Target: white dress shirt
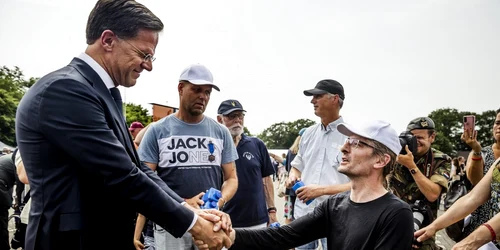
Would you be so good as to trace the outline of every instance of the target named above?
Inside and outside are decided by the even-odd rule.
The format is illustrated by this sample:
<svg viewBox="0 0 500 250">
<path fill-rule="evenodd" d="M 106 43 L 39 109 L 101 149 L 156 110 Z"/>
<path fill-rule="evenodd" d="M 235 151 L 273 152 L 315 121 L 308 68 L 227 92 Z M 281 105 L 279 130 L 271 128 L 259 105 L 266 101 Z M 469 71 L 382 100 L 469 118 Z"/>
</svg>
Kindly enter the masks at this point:
<svg viewBox="0 0 500 250">
<path fill-rule="evenodd" d="M 338 168 L 342 157 L 340 149 L 345 142 L 347 137 L 339 132 L 336 128 L 338 124 L 343 122 L 343 117 L 340 118 L 324 127 L 322 124 L 317 124 L 307 128 L 302 137 L 300 142 L 298 154 L 290 165 L 301 172 L 301 179 L 306 186 L 311 184 L 324 185 L 344 184 L 350 181 L 348 177 L 338 172 Z M 308 205 L 297 199 L 295 203 L 294 212 L 294 217 L 299 218 L 310 212 L 323 201 L 327 199 L 328 195 L 324 195 L 317 198 Z"/>
</svg>

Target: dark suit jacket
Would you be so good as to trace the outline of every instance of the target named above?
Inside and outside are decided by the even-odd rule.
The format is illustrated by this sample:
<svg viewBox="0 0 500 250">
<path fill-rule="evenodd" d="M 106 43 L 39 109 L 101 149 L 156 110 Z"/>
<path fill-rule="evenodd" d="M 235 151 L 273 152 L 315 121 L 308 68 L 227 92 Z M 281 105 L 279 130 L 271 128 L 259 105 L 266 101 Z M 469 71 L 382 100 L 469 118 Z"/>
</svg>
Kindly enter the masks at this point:
<svg viewBox="0 0 500 250">
<path fill-rule="evenodd" d="M 68 66 L 44 76 L 25 94 L 18 107 L 16 121 L 16 137 L 31 187 L 32 203 L 26 241 L 26 250 L 83 249 L 133 249 L 133 235 L 136 212 L 141 213 L 170 232 L 174 236 L 179 237 L 187 230 L 194 217 L 194 213 L 181 205 L 182 199 L 173 192 L 146 166 L 141 164 L 124 121 L 109 91 L 97 73 L 81 59 L 75 58 Z"/>
</svg>

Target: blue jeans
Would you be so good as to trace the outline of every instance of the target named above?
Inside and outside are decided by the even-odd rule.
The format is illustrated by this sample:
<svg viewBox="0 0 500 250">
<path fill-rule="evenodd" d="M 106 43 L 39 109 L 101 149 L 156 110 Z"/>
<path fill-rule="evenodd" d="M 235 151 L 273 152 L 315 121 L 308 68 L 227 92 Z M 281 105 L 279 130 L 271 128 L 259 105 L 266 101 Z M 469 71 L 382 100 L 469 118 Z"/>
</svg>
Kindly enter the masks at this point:
<svg viewBox="0 0 500 250">
<path fill-rule="evenodd" d="M 323 250 L 327 250 L 327 239 L 325 238 L 321 238 L 323 239 L 315 240 L 313 241 L 301 246 L 295 248 L 298 250 L 314 250 L 318 248 L 319 246 L 319 241 L 321 241 L 322 248 Z"/>
</svg>

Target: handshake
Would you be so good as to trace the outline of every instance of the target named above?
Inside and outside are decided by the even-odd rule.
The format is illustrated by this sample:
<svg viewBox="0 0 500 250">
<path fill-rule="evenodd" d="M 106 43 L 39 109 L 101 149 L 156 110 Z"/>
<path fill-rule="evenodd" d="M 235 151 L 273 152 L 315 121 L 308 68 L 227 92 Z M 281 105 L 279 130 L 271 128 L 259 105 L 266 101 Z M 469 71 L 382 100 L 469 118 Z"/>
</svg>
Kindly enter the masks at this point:
<svg viewBox="0 0 500 250">
<path fill-rule="evenodd" d="M 235 239 L 235 232 L 232 228 L 231 221 L 229 215 L 221 211 L 214 209 L 204 209 L 202 210 L 197 210 L 198 219 L 193 227 L 189 232 L 192 234 L 195 245 L 201 250 L 208 249 L 217 249 L 217 250 L 230 248 Z"/>
</svg>

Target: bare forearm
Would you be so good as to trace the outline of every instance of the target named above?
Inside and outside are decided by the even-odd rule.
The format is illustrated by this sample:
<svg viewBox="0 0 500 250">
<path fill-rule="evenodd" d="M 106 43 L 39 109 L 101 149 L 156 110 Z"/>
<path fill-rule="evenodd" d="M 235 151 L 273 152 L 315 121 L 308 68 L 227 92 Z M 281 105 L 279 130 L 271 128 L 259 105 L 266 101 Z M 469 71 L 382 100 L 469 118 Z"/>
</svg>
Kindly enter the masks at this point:
<svg viewBox="0 0 500 250">
<path fill-rule="evenodd" d="M 482 179 L 484 171 L 484 163 L 483 159 L 479 160 L 473 160 L 472 157 L 476 158 L 480 156 L 474 156 L 472 150 L 468 157 L 466 168 L 467 177 L 472 184 L 472 185 L 476 185 Z"/>
<path fill-rule="evenodd" d="M 415 165 L 412 169 L 413 169 L 417 172 L 416 173 L 412 175 L 419 189 L 426 198 L 428 201 L 432 202 L 436 201 L 439 196 L 441 192 L 442 187 L 428 179 Z"/>
<path fill-rule="evenodd" d="M 274 187 L 271 176 L 268 176 L 263 178 L 264 189 L 265 193 L 265 197 L 266 203 L 268 208 L 273 207 L 275 207 L 274 198 Z"/>
<path fill-rule="evenodd" d="M 139 240 L 141 236 L 142 231 L 143 231 L 146 220 L 145 216 L 141 215 L 143 214 L 138 214 L 138 215 L 135 228 L 134 235 L 134 239 Z"/>
<path fill-rule="evenodd" d="M 301 173 L 297 168 L 293 167 L 292 167 L 290 171 L 289 176 L 293 176 L 298 179 L 301 178 Z"/>
<path fill-rule="evenodd" d="M 322 191 L 323 195 L 335 195 L 335 194 L 347 191 L 351 189 L 351 182 L 349 182 L 344 184 L 330 185 L 322 186 Z"/>
<path fill-rule="evenodd" d="M 238 181 L 236 177 L 232 177 L 225 180 L 221 188 L 221 191 L 222 197 L 225 201 L 225 202 L 229 201 L 233 197 L 237 190 L 238 186 Z"/>
<path fill-rule="evenodd" d="M 17 172 L 19 180 L 24 184 L 29 184 L 28 178 L 25 170 L 24 165 L 21 161 L 17 166 Z"/>
<path fill-rule="evenodd" d="M 459 220 L 464 218 L 475 210 L 482 204 L 482 201 L 477 199 L 472 192 L 456 201 L 445 213 L 438 217 L 434 223 L 439 230 L 444 228 L 458 221 Z"/>
<path fill-rule="evenodd" d="M 470 246 L 474 247 L 474 249 L 478 248 L 489 242 L 493 240 L 492 238 L 492 234 L 488 228 L 486 226 L 482 225 L 483 226 L 480 226 L 472 233 L 467 237 L 460 242 L 460 243 L 464 243 L 468 246 Z M 499 214 L 498 214 L 491 219 L 486 223 L 492 228 L 496 235 L 500 235 L 500 219 Z"/>
</svg>

